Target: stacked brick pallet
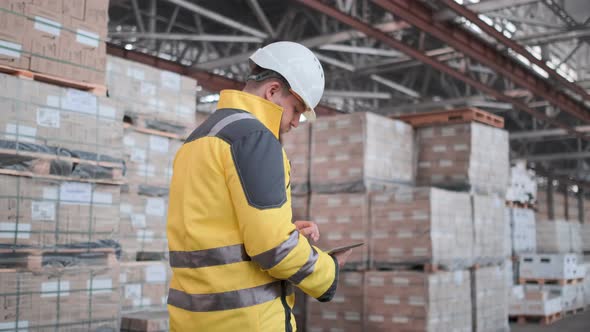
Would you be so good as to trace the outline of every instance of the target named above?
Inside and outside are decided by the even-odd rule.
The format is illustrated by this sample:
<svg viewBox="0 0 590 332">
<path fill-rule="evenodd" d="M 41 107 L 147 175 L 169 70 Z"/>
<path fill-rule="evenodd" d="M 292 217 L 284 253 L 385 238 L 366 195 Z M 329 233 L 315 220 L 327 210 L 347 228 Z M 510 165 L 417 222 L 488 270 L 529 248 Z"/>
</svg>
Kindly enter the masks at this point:
<svg viewBox="0 0 590 332">
<path fill-rule="evenodd" d="M 322 304 L 308 298 L 306 313 L 299 321 L 306 321 L 306 331 L 376 331 L 413 329 L 420 331 L 457 330 L 497 331 L 507 329 L 509 264 L 509 228 L 502 209 L 503 201 L 499 198 L 506 190 L 508 166 L 507 136 L 505 131 L 480 124 L 444 124 L 414 129 L 408 124 L 370 114 L 357 113 L 318 119 L 312 126 L 311 141 L 310 205 L 308 209 L 310 219 L 318 223 L 322 234 L 318 247 L 327 248 L 364 241 L 365 246 L 354 250 L 341 276 L 338 293 L 332 303 Z M 454 167 L 434 163 L 435 154 L 444 150 L 455 152 L 462 162 Z M 483 166 L 483 145 L 497 155 L 493 167 Z M 293 142 L 285 136 L 287 156 L 295 158 L 291 153 Z M 299 214 L 302 205 L 294 199 L 294 214 Z M 433 150 L 429 140 L 445 145 Z M 429 187 L 431 180 L 446 188 Z M 423 187 L 413 187 L 416 176 Z M 292 174 L 298 171 L 292 166 Z"/>
<path fill-rule="evenodd" d="M 0 35 L 1 71 L 14 75 L 0 74 L 0 104 L 3 116 L 0 120 L 0 266 L 0 300 L 3 304 L 0 310 L 0 330 L 9 331 L 100 331 L 117 331 L 119 324 L 119 266 L 116 256 L 116 237 L 119 231 L 120 186 L 123 182 L 124 168 L 122 142 L 123 130 L 122 109 L 117 102 L 102 96 L 104 89 L 104 71 L 106 55 L 104 42 L 108 1 L 3 1 L 0 5 Z M 91 89 L 92 93 L 72 88 Z M 46 84 L 42 81 L 52 81 L 55 85 Z"/>
</svg>

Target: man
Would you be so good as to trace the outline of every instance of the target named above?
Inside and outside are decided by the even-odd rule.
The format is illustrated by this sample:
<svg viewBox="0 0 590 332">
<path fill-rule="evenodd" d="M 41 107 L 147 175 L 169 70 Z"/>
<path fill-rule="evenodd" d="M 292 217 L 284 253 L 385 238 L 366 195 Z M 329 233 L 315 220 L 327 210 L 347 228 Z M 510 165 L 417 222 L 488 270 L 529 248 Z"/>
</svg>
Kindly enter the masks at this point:
<svg viewBox="0 0 590 332">
<path fill-rule="evenodd" d="M 168 298 L 171 331 L 295 331 L 295 321 L 291 311 L 294 303 L 293 284 L 320 301 L 330 301 L 336 292 L 339 265 L 344 263 L 350 251 L 331 256 L 312 246 L 305 235 L 317 240 L 320 234 L 314 222 L 291 222 L 290 166 L 279 140 L 280 135 L 298 126 L 300 114 L 304 114 L 310 121 L 316 118 L 313 109 L 319 102 L 324 90 L 323 68 L 312 52 L 300 44 L 289 42 L 276 42 L 258 50 L 250 58 L 254 67 L 243 91 L 222 90 L 216 112 L 193 132 L 176 155 L 170 192 L 167 230 L 173 275 Z"/>
</svg>

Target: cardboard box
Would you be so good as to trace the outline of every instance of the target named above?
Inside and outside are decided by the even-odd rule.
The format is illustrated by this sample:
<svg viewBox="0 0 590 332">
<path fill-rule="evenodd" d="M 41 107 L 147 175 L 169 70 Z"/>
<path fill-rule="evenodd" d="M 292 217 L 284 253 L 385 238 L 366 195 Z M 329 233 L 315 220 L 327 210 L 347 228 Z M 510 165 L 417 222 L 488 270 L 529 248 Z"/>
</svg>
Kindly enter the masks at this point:
<svg viewBox="0 0 590 332">
<path fill-rule="evenodd" d="M 121 319 L 121 332 L 164 332 L 169 331 L 169 316 L 168 311 L 145 311 L 141 312 L 124 314 Z"/>
<path fill-rule="evenodd" d="M 417 129 L 418 159 L 417 181 L 418 185 L 431 185 L 454 189 L 469 189 L 482 193 L 496 193 L 504 195 L 509 181 L 509 144 L 507 131 L 478 123 L 469 123 L 465 124 L 439 125 Z"/>
<path fill-rule="evenodd" d="M 293 221 L 302 220 L 310 220 L 309 211 L 309 195 L 304 196 L 291 196 L 291 200 Z"/>
<path fill-rule="evenodd" d="M 90 183 L 70 182 L 1 175 L 0 180 L 0 212 L 0 243 L 13 246 L 31 246 L 37 248 L 52 248 L 58 245 L 68 245 L 88 243 L 95 243 L 101 240 L 113 239 L 118 234 L 119 222 L 119 209 L 120 195 L 118 186 L 92 184 Z"/>
<path fill-rule="evenodd" d="M 371 260 L 377 267 L 403 263 L 412 264 L 418 264 L 431 263 L 454 268 L 470 266 L 473 262 L 473 224 L 471 218 L 471 207 L 469 195 L 465 193 L 454 192 L 435 188 L 420 188 L 408 187 L 399 189 L 391 193 L 374 194 L 371 198 Z"/>
<path fill-rule="evenodd" d="M 309 184 L 310 152 L 310 145 L 311 125 L 304 123 L 297 128 L 292 129 L 292 131 L 286 134 L 282 135 L 281 139 L 283 144 L 284 149 L 290 162 L 291 168 L 290 178 L 291 180 L 291 193 L 295 195 L 306 194 L 310 191 Z"/>
<path fill-rule="evenodd" d="M 511 229 L 512 249 L 512 253 L 518 255 L 518 254 L 535 253 L 536 251 L 536 231 L 535 214 L 534 210 L 517 208 L 506 208 L 507 213 L 507 217 L 510 221 Z"/>
<path fill-rule="evenodd" d="M 541 253 L 557 253 L 582 252 L 581 233 L 581 226 L 578 222 L 562 220 L 556 220 L 552 221 L 537 221 L 536 226 L 537 251 Z"/>
<path fill-rule="evenodd" d="M 414 180 L 414 146 L 413 129 L 406 123 L 386 118 L 376 114 L 359 112 L 357 113 L 319 118 L 312 126 L 311 163 L 311 191 L 319 193 L 344 192 L 360 192 L 368 190 L 377 190 L 394 187 L 400 184 L 412 184 Z"/>
<path fill-rule="evenodd" d="M 120 212 L 121 218 L 119 238 L 122 249 L 122 259 L 135 260 L 138 252 L 165 253 L 168 251 L 168 244 L 166 234 L 166 219 L 168 203 L 167 188 L 146 188 L 142 191 L 135 187 L 124 188 L 121 198 Z"/>
<path fill-rule="evenodd" d="M 9 329 L 13 328 L 20 331 L 24 328 L 30 330 L 45 330 L 49 328 L 61 331 L 95 331 L 103 329 L 114 330 L 119 327 L 119 293 L 118 268 L 114 266 L 109 268 L 103 267 L 79 267 L 56 270 L 52 269 L 38 273 L 25 272 L 9 269 L 0 269 L 0 300 L 3 304 L 0 308 L 0 327 Z"/>
<path fill-rule="evenodd" d="M 122 262 L 120 265 L 121 305 L 121 309 L 123 313 L 142 311 L 147 309 L 152 310 L 166 310 L 167 297 L 170 279 L 172 274 L 168 262 L 162 261 L 144 261 L 142 262 Z"/>
<path fill-rule="evenodd" d="M 499 263 L 504 261 L 511 253 L 509 238 L 510 231 L 509 222 L 506 218 L 504 208 L 504 200 L 496 195 L 488 195 L 472 194 L 474 241 L 474 257 L 476 262 L 482 264 Z"/>
<path fill-rule="evenodd" d="M 531 279 L 573 279 L 583 277 L 585 271 L 583 271 L 583 266 L 579 264 L 577 254 L 528 254 L 520 256 L 519 267 L 519 272 L 520 278 Z"/>
</svg>

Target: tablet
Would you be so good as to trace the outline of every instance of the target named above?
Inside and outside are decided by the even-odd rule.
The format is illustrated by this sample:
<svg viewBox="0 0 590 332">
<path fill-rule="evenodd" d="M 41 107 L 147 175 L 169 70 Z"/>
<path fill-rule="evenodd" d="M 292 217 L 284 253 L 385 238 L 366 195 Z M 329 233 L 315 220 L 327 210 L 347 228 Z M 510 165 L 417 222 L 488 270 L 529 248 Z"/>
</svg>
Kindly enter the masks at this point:
<svg viewBox="0 0 590 332">
<path fill-rule="evenodd" d="M 364 245 L 363 241 L 359 243 L 357 243 L 349 245 L 338 247 L 328 250 L 325 252 L 331 255 L 332 254 L 338 253 L 344 251 Z"/>
</svg>

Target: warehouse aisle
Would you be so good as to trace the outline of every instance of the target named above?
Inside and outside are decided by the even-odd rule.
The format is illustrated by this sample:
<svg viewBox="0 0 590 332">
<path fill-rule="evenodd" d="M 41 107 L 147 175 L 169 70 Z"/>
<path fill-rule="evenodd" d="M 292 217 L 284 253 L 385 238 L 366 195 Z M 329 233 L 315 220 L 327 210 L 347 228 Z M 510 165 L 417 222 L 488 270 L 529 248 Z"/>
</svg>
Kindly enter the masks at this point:
<svg viewBox="0 0 590 332">
<path fill-rule="evenodd" d="M 573 317 L 568 317 L 559 321 L 552 325 L 544 326 L 534 324 L 520 325 L 515 324 L 511 324 L 511 332 L 531 332 L 535 331 L 558 332 L 585 332 L 590 331 L 590 309 L 585 312 L 577 315 Z"/>
</svg>

